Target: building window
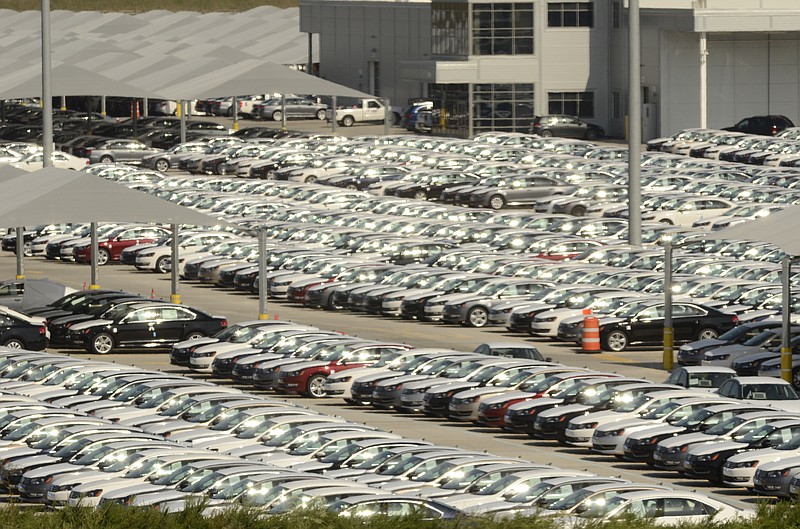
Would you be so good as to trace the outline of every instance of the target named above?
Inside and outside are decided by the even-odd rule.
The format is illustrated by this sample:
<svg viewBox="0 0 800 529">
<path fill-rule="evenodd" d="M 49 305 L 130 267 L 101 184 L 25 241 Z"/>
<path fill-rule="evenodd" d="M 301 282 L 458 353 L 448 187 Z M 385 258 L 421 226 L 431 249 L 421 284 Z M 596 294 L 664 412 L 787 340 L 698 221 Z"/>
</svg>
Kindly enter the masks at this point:
<svg viewBox="0 0 800 529">
<path fill-rule="evenodd" d="M 553 114 L 561 114 L 589 118 L 594 118 L 594 92 L 550 92 L 548 95 L 548 113 Z"/>
<path fill-rule="evenodd" d="M 548 4 L 548 27 L 593 27 L 593 10 L 594 4 L 591 2 L 552 2 Z"/>
<path fill-rule="evenodd" d="M 620 91 L 612 91 L 612 119 L 621 119 L 622 115 L 622 95 Z"/>
<path fill-rule="evenodd" d="M 472 10 L 472 51 L 474 55 L 529 55 L 534 53 L 533 30 L 533 3 L 475 3 L 470 5 Z"/>
<path fill-rule="evenodd" d="M 501 84 L 473 84 L 473 129 L 474 133 L 489 131 L 528 132 L 534 115 L 534 84 L 509 84 L 503 83 Z"/>
<path fill-rule="evenodd" d="M 622 6 L 620 1 L 613 1 L 612 4 L 612 28 L 616 29 L 620 28 L 622 24 Z"/>
<path fill-rule="evenodd" d="M 433 1 L 431 9 L 432 54 L 448 56 L 465 56 L 469 55 L 468 28 L 468 5 L 464 3 L 438 2 Z"/>
</svg>

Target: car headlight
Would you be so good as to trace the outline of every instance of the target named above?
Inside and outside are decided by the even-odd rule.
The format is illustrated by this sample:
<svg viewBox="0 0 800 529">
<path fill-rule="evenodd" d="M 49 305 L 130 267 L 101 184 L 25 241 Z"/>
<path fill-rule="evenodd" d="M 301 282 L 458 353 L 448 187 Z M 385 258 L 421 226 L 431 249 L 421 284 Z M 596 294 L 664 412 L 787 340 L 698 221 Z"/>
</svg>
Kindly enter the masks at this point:
<svg viewBox="0 0 800 529">
<path fill-rule="evenodd" d="M 289 371 L 283 372 L 283 376 L 288 377 L 296 377 L 302 374 L 304 370 L 297 370 L 293 371 Z"/>
</svg>

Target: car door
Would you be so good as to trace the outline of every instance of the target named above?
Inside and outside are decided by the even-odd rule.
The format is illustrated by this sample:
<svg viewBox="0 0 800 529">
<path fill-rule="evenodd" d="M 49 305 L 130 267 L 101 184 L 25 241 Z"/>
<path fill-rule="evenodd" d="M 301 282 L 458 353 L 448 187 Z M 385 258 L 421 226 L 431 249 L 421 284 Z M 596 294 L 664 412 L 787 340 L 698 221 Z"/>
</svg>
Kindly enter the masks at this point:
<svg viewBox="0 0 800 529">
<path fill-rule="evenodd" d="M 571 116 L 563 116 L 558 120 L 560 121 L 559 126 L 562 128 L 564 137 L 583 139 L 586 135 L 587 124 Z"/>
<path fill-rule="evenodd" d="M 699 331 L 706 326 L 705 319 L 708 313 L 700 307 L 694 305 L 679 303 L 673 304 L 673 310 L 672 314 L 673 318 L 674 340 L 687 341 L 697 339 Z"/>
<path fill-rule="evenodd" d="M 631 320 L 630 327 L 630 333 L 631 342 L 649 342 L 660 341 L 663 337 L 664 308 L 663 304 L 648 307 L 642 310 Z"/>
<path fill-rule="evenodd" d="M 139 346 L 151 343 L 156 339 L 156 323 L 160 317 L 160 313 L 157 306 L 138 308 L 128 314 L 116 325 L 112 329 L 117 344 L 121 346 Z"/>
<path fill-rule="evenodd" d="M 195 314 L 184 307 L 170 305 L 165 305 L 157 309 L 158 313 L 158 317 L 153 326 L 153 341 L 162 344 L 169 344 L 177 342 L 184 339 L 186 327 L 195 319 Z"/>
</svg>

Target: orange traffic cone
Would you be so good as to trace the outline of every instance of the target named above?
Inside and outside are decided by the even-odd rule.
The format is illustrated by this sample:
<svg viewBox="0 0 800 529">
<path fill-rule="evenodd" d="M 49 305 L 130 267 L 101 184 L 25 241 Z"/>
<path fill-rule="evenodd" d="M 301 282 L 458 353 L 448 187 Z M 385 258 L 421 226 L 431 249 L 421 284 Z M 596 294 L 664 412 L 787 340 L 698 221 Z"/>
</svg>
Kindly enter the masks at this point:
<svg viewBox="0 0 800 529">
<path fill-rule="evenodd" d="M 582 337 L 582 352 L 587 353 L 596 353 L 601 351 L 600 338 L 599 321 L 596 317 L 589 315 L 584 317 Z"/>
<path fill-rule="evenodd" d="M 155 294 L 154 289 L 151 289 L 151 291 L 150 298 L 153 299 L 155 298 Z"/>
</svg>

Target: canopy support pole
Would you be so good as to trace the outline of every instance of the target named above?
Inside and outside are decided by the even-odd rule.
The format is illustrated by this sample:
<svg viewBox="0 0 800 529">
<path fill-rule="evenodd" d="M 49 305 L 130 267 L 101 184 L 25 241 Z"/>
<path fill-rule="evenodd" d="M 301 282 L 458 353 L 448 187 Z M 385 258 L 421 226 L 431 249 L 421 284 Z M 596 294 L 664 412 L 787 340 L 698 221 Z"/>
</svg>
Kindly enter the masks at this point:
<svg viewBox="0 0 800 529">
<path fill-rule="evenodd" d="M 51 62 L 51 36 L 50 13 L 50 0 L 41 0 L 41 14 L 42 66 L 42 114 L 43 118 L 42 131 L 43 163 L 43 168 L 52 167 L 53 145 L 53 125 L 52 116 L 53 112 L 52 103 Z"/>
<path fill-rule="evenodd" d="M 669 371 L 673 370 L 674 354 L 674 335 L 672 305 L 672 242 L 668 239 L 664 241 L 664 253 L 665 251 L 664 266 L 665 279 L 664 286 L 664 319 L 663 342 L 663 369 Z"/>
<path fill-rule="evenodd" d="M 267 312 L 267 303 L 268 299 L 266 255 L 266 231 L 261 227 L 258 228 L 258 246 L 259 250 L 258 259 L 259 276 L 258 274 L 259 288 L 259 311 L 258 320 L 268 320 L 269 316 Z"/>
<path fill-rule="evenodd" d="M 91 253 L 90 251 L 91 259 L 91 278 L 89 288 L 89 290 L 96 290 L 100 288 L 98 281 L 98 265 L 97 261 L 98 245 L 98 223 L 94 221 L 90 223 L 91 239 Z"/>
<path fill-rule="evenodd" d="M 239 108 L 238 97 L 234 96 L 232 99 L 232 107 L 233 123 L 232 127 L 234 131 L 238 131 L 239 129 L 238 106 Z"/>
<path fill-rule="evenodd" d="M 385 108 L 384 127 L 384 135 L 391 135 L 391 127 L 393 123 L 394 119 L 393 113 L 391 109 L 390 102 L 390 98 L 384 98 L 383 100 Z"/>
<path fill-rule="evenodd" d="M 281 94 L 281 130 L 285 130 L 287 129 L 286 124 L 286 94 Z"/>
<path fill-rule="evenodd" d="M 172 233 L 171 246 L 171 260 L 172 264 L 171 269 L 171 290 L 170 301 L 177 304 L 181 304 L 181 297 L 179 293 L 179 275 L 178 277 L 179 263 L 178 224 L 174 223 L 171 226 Z"/>
<path fill-rule="evenodd" d="M 337 118 L 336 114 L 337 108 L 337 96 L 332 96 L 331 130 L 334 135 L 337 131 Z"/>
<path fill-rule="evenodd" d="M 791 271 L 792 257 L 787 255 L 783 258 L 782 267 L 782 331 L 781 354 L 781 378 L 787 382 L 792 383 L 792 373 L 793 369 L 792 364 L 791 329 Z"/>
<path fill-rule="evenodd" d="M 24 271 L 24 227 L 16 227 L 16 279 L 20 280 L 25 278 Z"/>
<path fill-rule="evenodd" d="M 179 102 L 178 108 L 180 112 L 180 139 L 181 143 L 186 143 L 186 101 L 182 99 Z"/>
</svg>

